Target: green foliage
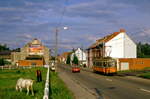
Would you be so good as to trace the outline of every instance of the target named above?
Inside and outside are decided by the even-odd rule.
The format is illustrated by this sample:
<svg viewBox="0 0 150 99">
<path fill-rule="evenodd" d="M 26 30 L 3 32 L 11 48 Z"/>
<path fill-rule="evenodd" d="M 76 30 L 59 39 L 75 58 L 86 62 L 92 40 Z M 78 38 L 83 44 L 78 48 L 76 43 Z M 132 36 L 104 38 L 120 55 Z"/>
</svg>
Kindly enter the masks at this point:
<svg viewBox="0 0 150 99">
<path fill-rule="evenodd" d="M 137 57 L 140 58 L 150 58 L 150 44 L 147 43 L 143 44 L 140 42 L 137 44 Z"/>
<path fill-rule="evenodd" d="M 0 45 L 0 51 L 9 51 L 9 49 L 5 43 L 4 45 Z"/>
<path fill-rule="evenodd" d="M 78 65 L 79 63 L 77 56 L 74 54 L 73 60 L 72 63 Z"/>
<path fill-rule="evenodd" d="M 150 72 L 145 73 L 141 74 L 138 76 L 145 78 L 150 79 Z"/>
<path fill-rule="evenodd" d="M 0 58 L 0 66 L 4 66 L 5 62 L 4 59 Z"/>
<path fill-rule="evenodd" d="M 0 58 L 0 66 L 9 65 L 12 63 L 2 58 Z"/>
<path fill-rule="evenodd" d="M 66 64 L 70 64 L 71 59 L 69 54 L 67 57 L 67 59 Z"/>
</svg>

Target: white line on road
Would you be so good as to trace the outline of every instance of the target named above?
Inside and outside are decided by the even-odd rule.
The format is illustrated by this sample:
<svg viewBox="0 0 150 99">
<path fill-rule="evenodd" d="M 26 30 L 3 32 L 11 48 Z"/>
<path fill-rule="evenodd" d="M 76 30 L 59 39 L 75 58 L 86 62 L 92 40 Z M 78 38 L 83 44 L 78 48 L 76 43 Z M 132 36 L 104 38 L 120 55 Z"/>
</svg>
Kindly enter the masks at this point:
<svg viewBox="0 0 150 99">
<path fill-rule="evenodd" d="M 113 81 L 110 79 L 105 79 L 108 81 Z"/>
<path fill-rule="evenodd" d="M 142 88 L 139 89 L 146 92 L 149 92 L 150 94 L 150 91 Z"/>
</svg>

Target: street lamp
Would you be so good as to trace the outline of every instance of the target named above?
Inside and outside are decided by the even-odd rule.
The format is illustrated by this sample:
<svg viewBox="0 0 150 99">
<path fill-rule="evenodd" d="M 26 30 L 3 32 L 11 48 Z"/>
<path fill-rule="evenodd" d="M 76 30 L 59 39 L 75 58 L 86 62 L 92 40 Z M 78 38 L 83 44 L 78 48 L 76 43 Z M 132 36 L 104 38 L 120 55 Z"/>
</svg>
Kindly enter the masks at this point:
<svg viewBox="0 0 150 99">
<path fill-rule="evenodd" d="M 56 27 L 55 32 L 55 42 L 56 40 L 55 45 L 55 66 L 57 69 L 57 64 L 58 58 L 57 60 L 58 50 L 58 33 L 61 28 Z M 65 30 L 67 30 L 69 28 L 65 26 L 65 27 L 62 28 Z"/>
</svg>

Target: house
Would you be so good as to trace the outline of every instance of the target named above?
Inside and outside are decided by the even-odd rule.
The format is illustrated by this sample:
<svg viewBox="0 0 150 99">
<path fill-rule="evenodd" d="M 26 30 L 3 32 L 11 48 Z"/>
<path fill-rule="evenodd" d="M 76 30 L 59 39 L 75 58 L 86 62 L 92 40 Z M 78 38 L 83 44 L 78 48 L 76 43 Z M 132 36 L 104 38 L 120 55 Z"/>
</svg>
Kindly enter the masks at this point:
<svg viewBox="0 0 150 99">
<path fill-rule="evenodd" d="M 1 51 L 0 54 L 0 59 L 4 59 L 10 62 L 11 62 L 11 51 Z"/>
<path fill-rule="evenodd" d="M 58 57 L 59 62 L 64 63 L 66 63 L 68 55 L 72 54 L 70 53 L 72 52 L 65 52 L 60 55 Z"/>
<path fill-rule="evenodd" d="M 23 45 L 25 46 L 21 48 L 20 52 L 12 52 L 11 55 L 12 64 L 19 66 L 39 66 L 48 65 L 49 63 L 50 56 L 50 52 L 49 48 L 48 48 L 41 43 L 41 41 L 39 41 L 39 40 L 35 38 L 36 39 L 34 39 L 30 42 L 25 45 Z"/>
<path fill-rule="evenodd" d="M 114 58 L 136 58 L 137 56 L 137 52 L 136 45 L 132 39 L 127 35 L 125 30 L 121 28 L 119 32 L 115 32 L 100 39 L 96 40 L 96 42 L 90 46 L 87 50 L 88 56 L 88 65 L 89 67 L 93 66 L 93 60 L 97 58 L 111 57 Z"/>
<path fill-rule="evenodd" d="M 72 61 L 74 57 L 74 53 L 77 57 L 80 65 L 87 65 L 87 56 L 86 52 L 81 49 L 82 48 L 77 48 L 71 55 L 71 59 Z"/>
</svg>

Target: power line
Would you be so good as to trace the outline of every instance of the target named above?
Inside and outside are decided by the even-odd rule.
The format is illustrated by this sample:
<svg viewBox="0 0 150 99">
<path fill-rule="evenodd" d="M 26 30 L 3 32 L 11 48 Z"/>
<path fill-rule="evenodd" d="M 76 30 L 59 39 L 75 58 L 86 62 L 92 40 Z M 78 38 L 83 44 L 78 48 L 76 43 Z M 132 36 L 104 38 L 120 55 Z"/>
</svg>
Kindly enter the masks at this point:
<svg viewBox="0 0 150 99">
<path fill-rule="evenodd" d="M 60 27 L 62 24 L 64 15 L 65 15 L 67 8 L 68 0 L 65 0 L 65 4 L 61 15 L 60 18 L 60 19 L 56 27 Z"/>
</svg>

